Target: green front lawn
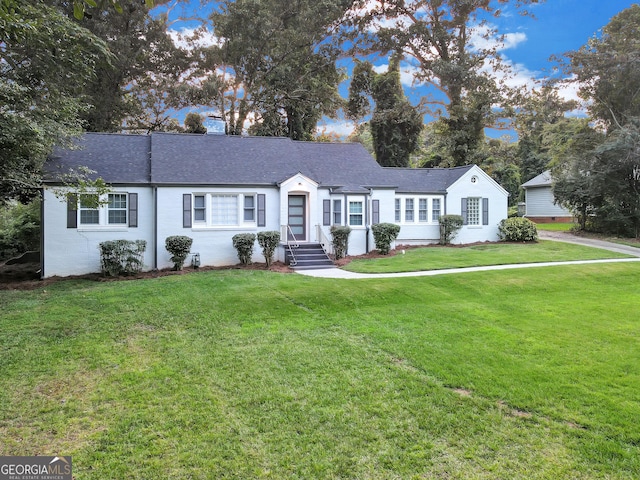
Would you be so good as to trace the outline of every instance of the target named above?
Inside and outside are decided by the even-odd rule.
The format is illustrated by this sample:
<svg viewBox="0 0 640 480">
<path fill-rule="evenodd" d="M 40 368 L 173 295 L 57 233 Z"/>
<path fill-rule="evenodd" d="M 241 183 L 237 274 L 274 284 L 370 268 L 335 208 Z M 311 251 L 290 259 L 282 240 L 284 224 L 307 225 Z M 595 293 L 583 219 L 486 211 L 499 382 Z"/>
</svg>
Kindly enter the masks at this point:
<svg viewBox="0 0 640 480">
<path fill-rule="evenodd" d="M 404 254 L 398 251 L 392 256 L 374 259 L 357 259 L 344 266 L 345 270 L 362 273 L 382 273 L 420 271 L 478 266 L 561 261 L 606 259 L 615 258 L 624 258 L 629 256 L 600 249 L 565 243 L 544 240 L 536 243 L 527 244 L 499 243 L 490 243 L 465 247 L 441 247 L 436 245 L 428 247 L 407 249 Z"/>
<path fill-rule="evenodd" d="M 340 281 L 256 271 L 217 271 L 149 280 L 106 283 L 68 280 L 31 292 L 0 291 L 0 455 L 71 454 L 77 479 L 252 478 L 484 479 L 635 478 L 640 477 L 640 317 L 639 263 L 559 267 L 416 278 Z"/>
</svg>

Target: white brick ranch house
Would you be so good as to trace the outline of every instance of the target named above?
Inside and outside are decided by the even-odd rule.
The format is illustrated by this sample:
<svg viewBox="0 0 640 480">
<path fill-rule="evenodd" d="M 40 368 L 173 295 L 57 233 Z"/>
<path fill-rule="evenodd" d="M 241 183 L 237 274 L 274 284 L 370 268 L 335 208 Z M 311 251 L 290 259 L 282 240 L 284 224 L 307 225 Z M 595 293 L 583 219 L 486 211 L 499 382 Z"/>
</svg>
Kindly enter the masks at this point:
<svg viewBox="0 0 640 480">
<path fill-rule="evenodd" d="M 360 144 L 296 142 L 286 138 L 156 133 L 149 135 L 135 135 L 87 133 L 79 139 L 77 149 L 55 151 L 46 164 L 49 175 L 43 189 L 42 226 L 42 277 L 66 276 L 100 271 L 99 243 L 109 239 L 146 240 L 147 246 L 144 258 L 145 270 L 171 268 L 170 255 L 164 247 L 166 236 L 185 235 L 193 239 L 192 252 L 200 253 L 201 265 L 231 265 L 239 262 L 231 238 L 240 232 L 281 231 L 281 246 L 276 254 L 278 260 L 284 261 L 287 242 L 294 236 L 298 244 L 318 242 L 327 245 L 332 225 L 348 225 L 352 228 L 348 253 L 354 256 L 375 249 L 370 225 L 383 222 L 396 223 L 402 226 L 396 244 L 427 244 L 437 242 L 439 237 L 438 218 L 444 214 L 460 214 L 466 222 L 453 242 L 464 243 L 498 240 L 498 223 L 507 216 L 507 192 L 476 165 L 447 169 L 382 168 Z M 60 199 L 55 194 L 56 174 L 79 166 L 87 166 L 112 187 L 104 205 L 97 208 L 84 208 L 82 198 Z M 256 243 L 254 261 L 265 261 Z"/>
</svg>

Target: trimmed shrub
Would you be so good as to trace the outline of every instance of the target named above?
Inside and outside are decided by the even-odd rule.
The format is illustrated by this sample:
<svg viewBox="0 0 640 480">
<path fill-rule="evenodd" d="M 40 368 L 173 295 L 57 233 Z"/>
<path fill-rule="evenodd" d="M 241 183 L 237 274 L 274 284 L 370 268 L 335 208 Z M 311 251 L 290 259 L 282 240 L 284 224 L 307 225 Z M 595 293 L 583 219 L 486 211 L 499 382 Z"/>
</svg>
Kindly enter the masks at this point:
<svg viewBox="0 0 640 480">
<path fill-rule="evenodd" d="M 256 239 L 256 235 L 251 233 L 244 233 L 242 234 L 237 234 L 232 237 L 233 246 L 236 248 L 238 257 L 241 263 L 245 265 L 248 265 L 252 263 L 252 257 L 254 245 Z"/>
<path fill-rule="evenodd" d="M 262 252 L 265 259 L 267 268 L 269 268 L 273 261 L 273 257 L 280 240 L 280 233 L 277 231 L 264 231 L 257 234 L 258 243 L 262 249 Z"/>
<path fill-rule="evenodd" d="M 348 249 L 348 239 L 352 229 L 348 226 L 335 226 L 335 225 L 331 227 L 330 231 L 332 238 L 332 244 L 334 252 L 334 256 L 336 260 L 343 258 L 346 256 Z"/>
<path fill-rule="evenodd" d="M 526 218 L 520 217 L 514 217 L 502 220 L 499 225 L 499 230 L 498 234 L 501 240 L 515 242 L 529 242 L 536 241 L 538 237 L 537 229 L 535 223 Z"/>
<path fill-rule="evenodd" d="M 464 222 L 462 216 L 458 215 L 443 215 L 439 217 L 440 239 L 440 245 L 446 245 L 450 244 L 453 239 L 457 234 L 463 225 Z"/>
<path fill-rule="evenodd" d="M 392 223 L 379 223 L 371 226 L 376 247 L 376 248 L 380 254 L 387 255 L 390 250 L 391 244 L 397 237 L 400 231 L 400 226 Z"/>
<path fill-rule="evenodd" d="M 127 240 L 114 240 L 100 243 L 99 247 L 101 259 L 101 269 L 103 274 L 111 276 L 124 275 L 138 273 L 143 269 L 143 256 L 146 249 L 146 240 L 140 240 L 133 241 Z"/>
<path fill-rule="evenodd" d="M 172 255 L 170 259 L 174 264 L 174 271 L 182 270 L 185 260 L 190 252 L 192 244 L 192 237 L 178 235 L 176 236 L 170 236 L 165 239 L 165 248 Z"/>
</svg>

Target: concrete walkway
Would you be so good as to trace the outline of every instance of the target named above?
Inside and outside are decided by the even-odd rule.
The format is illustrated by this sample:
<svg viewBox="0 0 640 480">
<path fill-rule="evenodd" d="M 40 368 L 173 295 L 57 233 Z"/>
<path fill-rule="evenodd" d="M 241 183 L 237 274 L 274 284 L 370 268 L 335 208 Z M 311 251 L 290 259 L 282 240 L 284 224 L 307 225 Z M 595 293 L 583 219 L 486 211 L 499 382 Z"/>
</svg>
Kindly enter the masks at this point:
<svg viewBox="0 0 640 480">
<path fill-rule="evenodd" d="M 321 278 L 344 279 L 398 278 L 403 277 L 433 276 L 457 273 L 462 273 L 497 270 L 504 270 L 541 267 L 553 266 L 610 263 L 617 263 L 640 262 L 640 248 L 632 247 L 599 240 L 578 237 L 562 232 L 539 231 L 540 239 L 566 242 L 609 250 L 614 252 L 632 255 L 636 258 L 591 260 L 579 261 L 546 262 L 489 266 L 447 269 L 411 272 L 369 274 L 350 272 L 337 268 L 302 270 L 296 272 L 304 275 Z"/>
</svg>

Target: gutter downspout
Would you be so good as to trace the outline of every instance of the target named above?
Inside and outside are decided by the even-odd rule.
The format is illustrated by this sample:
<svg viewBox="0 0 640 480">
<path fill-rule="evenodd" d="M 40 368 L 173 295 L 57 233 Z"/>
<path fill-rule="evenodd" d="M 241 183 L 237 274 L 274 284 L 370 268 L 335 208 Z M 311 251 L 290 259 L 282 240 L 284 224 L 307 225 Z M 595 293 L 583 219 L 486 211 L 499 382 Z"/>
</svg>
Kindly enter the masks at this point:
<svg viewBox="0 0 640 480">
<path fill-rule="evenodd" d="M 153 252 L 153 270 L 157 270 L 158 266 L 158 203 L 157 186 L 153 186 L 153 245 L 154 243 Z"/>
<path fill-rule="evenodd" d="M 39 188 L 40 202 L 40 280 L 44 279 L 45 271 L 45 253 L 44 249 L 45 243 L 45 227 L 44 204 L 44 188 Z"/>
</svg>

